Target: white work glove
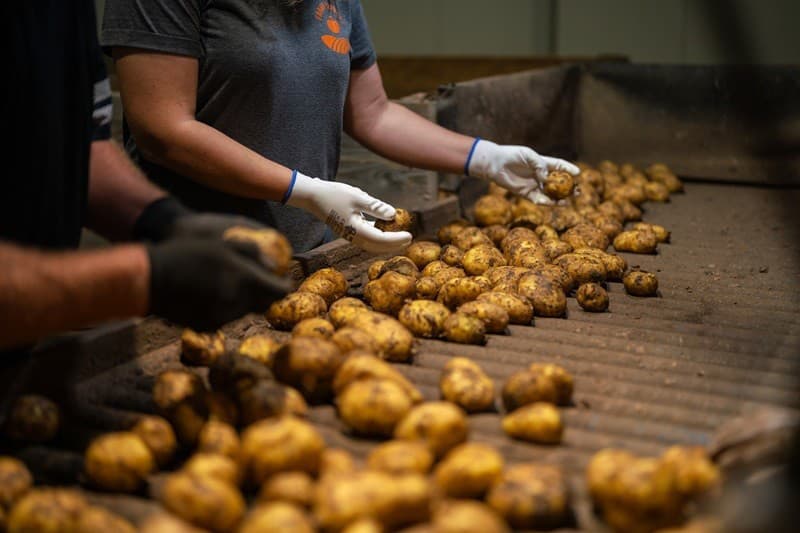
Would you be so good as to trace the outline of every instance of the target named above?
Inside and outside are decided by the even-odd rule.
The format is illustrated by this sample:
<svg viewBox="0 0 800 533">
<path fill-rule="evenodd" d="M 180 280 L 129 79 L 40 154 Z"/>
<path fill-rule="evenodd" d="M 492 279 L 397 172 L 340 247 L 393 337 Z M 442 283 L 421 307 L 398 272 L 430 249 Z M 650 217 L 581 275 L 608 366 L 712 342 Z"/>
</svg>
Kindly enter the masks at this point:
<svg viewBox="0 0 800 533">
<path fill-rule="evenodd" d="M 411 243 L 412 235 L 407 232 L 384 232 L 374 227 L 374 223 L 365 220 L 363 213 L 380 219 L 389 220 L 395 216 L 395 210 L 392 206 L 373 197 L 362 190 L 347 184 L 312 178 L 296 171 L 284 202 L 288 205 L 304 209 L 326 223 L 336 234 L 368 252 L 379 254 L 398 252 Z"/>
<path fill-rule="evenodd" d="M 466 175 L 490 180 L 513 193 L 526 198 L 535 203 L 544 204 L 554 204 L 553 200 L 547 197 L 541 190 L 550 171 L 561 170 L 574 175 L 580 174 L 578 167 L 564 160 L 540 155 L 529 147 L 501 145 L 477 138 L 465 167 Z"/>
</svg>

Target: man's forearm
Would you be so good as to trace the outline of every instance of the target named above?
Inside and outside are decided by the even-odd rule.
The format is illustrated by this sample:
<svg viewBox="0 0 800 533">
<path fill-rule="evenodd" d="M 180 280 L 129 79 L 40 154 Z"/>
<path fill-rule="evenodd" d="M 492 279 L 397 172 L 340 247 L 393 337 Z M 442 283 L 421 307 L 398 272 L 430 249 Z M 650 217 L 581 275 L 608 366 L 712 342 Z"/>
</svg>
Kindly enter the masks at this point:
<svg viewBox="0 0 800 533">
<path fill-rule="evenodd" d="M 48 335 L 67 330 L 92 325 L 103 321 L 145 315 L 149 304 L 149 260 L 144 246 L 129 245 L 88 252 L 47 253 L 18 247 L 10 244 L 0 243 L 0 333 L 0 348 L 8 348 L 26 344 Z"/>
</svg>

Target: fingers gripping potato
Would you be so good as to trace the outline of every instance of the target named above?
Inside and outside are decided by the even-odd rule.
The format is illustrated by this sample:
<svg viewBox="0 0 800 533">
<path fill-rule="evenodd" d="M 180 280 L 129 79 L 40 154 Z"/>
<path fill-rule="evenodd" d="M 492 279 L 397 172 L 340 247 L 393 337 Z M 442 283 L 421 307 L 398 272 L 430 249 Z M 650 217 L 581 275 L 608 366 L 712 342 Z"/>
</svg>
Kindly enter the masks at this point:
<svg viewBox="0 0 800 533">
<path fill-rule="evenodd" d="M 400 311 L 398 315 L 398 320 L 416 336 L 426 338 L 435 338 L 440 336 L 443 331 L 444 322 L 450 314 L 450 311 L 443 305 L 437 302 L 422 300 L 416 300 L 407 303 Z"/>
<path fill-rule="evenodd" d="M 406 300 L 414 297 L 416 281 L 415 278 L 400 274 L 393 271 L 384 274 L 377 280 L 372 281 L 367 284 L 364 290 L 364 296 L 366 300 L 376 311 L 392 315 L 396 315 L 399 312 Z"/>
<path fill-rule="evenodd" d="M 341 394 L 347 386 L 358 380 L 367 379 L 383 379 L 395 382 L 404 390 L 414 404 L 422 402 L 422 395 L 411 382 L 406 379 L 395 367 L 374 356 L 368 355 L 353 355 L 347 359 L 338 370 L 333 383 L 334 390 L 337 395 Z"/>
<path fill-rule="evenodd" d="M 536 402 L 519 408 L 504 417 L 502 423 L 504 431 L 510 436 L 517 439 L 544 444 L 556 444 L 560 442 L 563 434 L 563 426 L 559 412 L 552 403 Z"/>
<path fill-rule="evenodd" d="M 388 221 L 384 220 L 376 220 L 375 227 L 380 230 L 386 232 L 412 231 L 413 223 L 413 215 L 408 211 L 399 207 L 393 219 Z"/>
<path fill-rule="evenodd" d="M 483 320 L 478 318 L 464 313 L 457 312 L 451 314 L 445 321 L 443 325 L 445 338 L 449 341 L 464 344 L 484 344 L 486 341 L 486 327 Z"/>
<path fill-rule="evenodd" d="M 626 274 L 623 279 L 623 283 L 627 292 L 632 295 L 637 296 L 656 296 L 658 293 L 658 279 L 654 274 L 643 271 L 635 270 Z"/>
<path fill-rule="evenodd" d="M 506 260 L 501 252 L 492 245 L 479 245 L 466 251 L 461 261 L 464 269 L 468 274 L 475 276 L 483 274 L 491 267 L 502 266 L 506 266 Z"/>
<path fill-rule="evenodd" d="M 488 302 L 472 301 L 464 304 L 458 308 L 458 312 L 475 317 L 483 321 L 487 333 L 501 333 L 505 332 L 509 322 L 509 318 L 508 314 L 504 308 L 498 305 Z"/>
<path fill-rule="evenodd" d="M 494 406 L 494 383 L 488 375 L 475 363 L 469 359 L 457 357 L 450 360 L 445 366 L 439 382 L 439 387 L 443 399 L 454 403 L 469 413 L 491 410 Z"/>
<path fill-rule="evenodd" d="M 529 325 L 533 318 L 533 307 L 529 302 L 512 294 L 490 291 L 482 294 L 478 297 L 477 302 L 488 302 L 500 306 L 507 312 L 510 323 L 514 324 Z"/>
<path fill-rule="evenodd" d="M 350 428 L 360 435 L 369 436 L 390 436 L 398 422 L 408 413 L 412 406 L 412 402 L 409 396 L 402 387 L 393 381 L 380 379 L 356 380 L 348 385 L 337 398 L 338 409 L 341 420 Z"/>
<path fill-rule="evenodd" d="M 418 241 L 411 244 L 406 250 L 406 256 L 414 262 L 418 269 L 422 269 L 430 263 L 439 259 L 442 249 L 440 245 L 431 241 Z"/>
<path fill-rule="evenodd" d="M 454 447 L 466 441 L 468 433 L 468 423 L 466 414 L 460 407 L 448 402 L 427 402 L 412 408 L 404 418 L 397 425 L 394 432 L 394 438 L 404 440 L 418 440 L 424 442 L 436 458 L 441 457 Z"/>
<path fill-rule="evenodd" d="M 335 374 L 345 358 L 336 345 L 329 341 L 308 337 L 298 337 L 292 339 L 281 348 L 275 356 L 274 369 L 275 375 L 280 381 L 298 389 L 305 397 L 314 401 L 321 401 L 330 397 L 332 393 L 332 382 Z"/>
<path fill-rule="evenodd" d="M 296 324 L 304 319 L 323 316 L 327 310 L 327 306 L 324 299 L 318 295 L 307 292 L 295 292 L 288 295 L 282 299 L 272 303 L 267 313 L 266 318 L 273 327 L 280 330 L 287 331 L 291 330 Z"/>
<path fill-rule="evenodd" d="M 504 464 L 502 457 L 494 448 L 481 443 L 466 443 L 453 448 L 436 467 L 434 473 L 434 482 L 437 486 L 446 496 L 456 498 L 480 498 L 500 477 Z"/>
<path fill-rule="evenodd" d="M 572 195 L 574 190 L 574 179 L 568 172 L 562 171 L 551 171 L 545 181 L 543 189 L 544 193 L 549 197 L 555 200 L 562 200 Z"/>
</svg>

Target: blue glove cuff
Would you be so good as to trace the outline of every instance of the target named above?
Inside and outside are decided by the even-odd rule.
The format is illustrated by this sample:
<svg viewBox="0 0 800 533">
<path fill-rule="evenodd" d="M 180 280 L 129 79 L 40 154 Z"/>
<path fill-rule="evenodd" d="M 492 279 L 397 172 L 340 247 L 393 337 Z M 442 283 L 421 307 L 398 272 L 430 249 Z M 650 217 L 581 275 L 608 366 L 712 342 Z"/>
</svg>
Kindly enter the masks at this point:
<svg viewBox="0 0 800 533">
<path fill-rule="evenodd" d="M 281 201 L 281 204 L 285 205 L 289 199 L 292 193 L 297 177 L 297 169 L 292 171 L 291 179 L 290 183 Z"/>
<path fill-rule="evenodd" d="M 467 158 L 464 168 L 464 175 L 469 177 L 469 169 L 470 163 L 477 145 L 481 141 L 481 137 L 476 137 L 472 145 Z"/>
</svg>

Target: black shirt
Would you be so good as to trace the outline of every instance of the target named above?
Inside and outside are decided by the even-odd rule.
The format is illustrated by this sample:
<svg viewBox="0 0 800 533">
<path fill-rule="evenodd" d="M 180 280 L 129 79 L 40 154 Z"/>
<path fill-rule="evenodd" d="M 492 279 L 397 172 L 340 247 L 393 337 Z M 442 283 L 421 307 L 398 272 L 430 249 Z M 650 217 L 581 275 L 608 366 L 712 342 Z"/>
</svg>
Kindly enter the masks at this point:
<svg viewBox="0 0 800 533">
<path fill-rule="evenodd" d="M 110 135 L 111 93 L 98 43 L 93 0 L 25 0 L 5 2 L 5 75 L 2 119 L 6 132 L 1 150 L 0 239 L 52 249 L 75 247 L 78 243 L 86 209 L 90 145 L 93 140 L 108 139 Z"/>
</svg>

